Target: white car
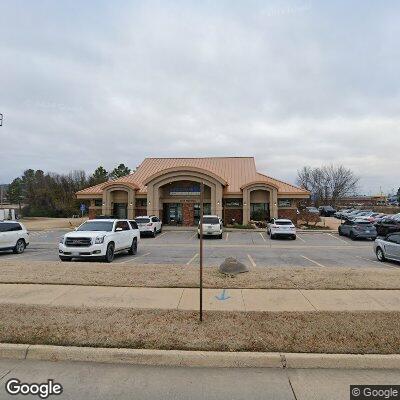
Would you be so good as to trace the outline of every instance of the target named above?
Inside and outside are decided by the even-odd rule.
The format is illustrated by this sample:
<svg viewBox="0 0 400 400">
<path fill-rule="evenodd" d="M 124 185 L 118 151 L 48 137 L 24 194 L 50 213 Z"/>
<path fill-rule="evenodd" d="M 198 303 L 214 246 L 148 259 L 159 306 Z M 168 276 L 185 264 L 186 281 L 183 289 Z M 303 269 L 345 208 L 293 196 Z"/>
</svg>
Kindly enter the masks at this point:
<svg viewBox="0 0 400 400">
<path fill-rule="evenodd" d="M 389 260 L 400 261 L 400 232 L 389 233 L 386 237 L 378 237 L 375 241 L 374 246 L 374 250 L 378 260 L 381 262 L 383 262 L 388 259 Z"/>
<path fill-rule="evenodd" d="M 223 229 L 223 224 L 221 218 L 215 215 L 204 215 L 203 218 L 203 236 L 216 236 L 220 239 L 222 239 Z M 198 225 L 197 234 L 198 238 L 200 238 L 200 221 Z"/>
<path fill-rule="evenodd" d="M 14 253 L 19 254 L 23 253 L 25 249 L 29 244 L 29 234 L 27 230 L 23 224 L 19 222 L 13 221 L 5 221 L 0 223 L 0 251 L 12 250 Z"/>
<path fill-rule="evenodd" d="M 267 225 L 267 234 L 271 236 L 269 238 L 274 239 L 278 236 L 282 236 L 291 237 L 294 241 L 296 238 L 296 228 L 292 221 L 288 219 L 275 219 L 273 218 Z"/>
<path fill-rule="evenodd" d="M 59 257 L 61 261 L 70 261 L 74 258 L 100 258 L 107 262 L 112 262 L 114 258 L 114 254 L 119 252 L 126 251 L 132 255 L 136 254 L 140 238 L 140 232 L 136 225 L 127 220 L 105 219 L 96 219 L 87 221 L 81 225 L 73 232 L 68 233 L 60 239 L 59 248 Z"/>
<path fill-rule="evenodd" d="M 155 237 L 157 233 L 161 233 L 162 231 L 162 223 L 158 217 L 154 216 L 142 216 L 135 218 L 135 220 L 139 228 L 141 235 L 150 235 L 153 237 Z"/>
</svg>

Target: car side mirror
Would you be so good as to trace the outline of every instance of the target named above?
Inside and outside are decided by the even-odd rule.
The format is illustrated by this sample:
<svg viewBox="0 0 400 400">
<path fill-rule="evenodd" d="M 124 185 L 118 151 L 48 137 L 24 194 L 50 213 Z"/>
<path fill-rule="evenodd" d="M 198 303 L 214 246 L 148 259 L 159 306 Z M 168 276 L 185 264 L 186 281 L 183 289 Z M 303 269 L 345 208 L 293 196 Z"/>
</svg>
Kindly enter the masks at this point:
<svg viewBox="0 0 400 400">
<path fill-rule="evenodd" d="M 121 229 L 123 228 L 119 227 L 114 230 L 117 232 L 119 232 L 123 230 Z"/>
</svg>

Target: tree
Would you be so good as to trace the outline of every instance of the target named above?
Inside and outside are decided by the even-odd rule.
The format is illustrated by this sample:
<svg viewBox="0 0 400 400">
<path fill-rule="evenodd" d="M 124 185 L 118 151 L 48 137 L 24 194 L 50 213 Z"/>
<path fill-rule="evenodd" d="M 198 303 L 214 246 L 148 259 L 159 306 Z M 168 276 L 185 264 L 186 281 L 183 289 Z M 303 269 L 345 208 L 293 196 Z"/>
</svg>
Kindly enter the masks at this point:
<svg viewBox="0 0 400 400">
<path fill-rule="evenodd" d="M 329 166 L 316 167 L 314 168 L 307 166 L 298 171 L 297 181 L 298 185 L 311 192 L 312 198 L 316 205 L 327 204 L 336 205 L 340 200 L 349 195 L 355 193 L 359 180 L 351 170 L 346 168 L 342 165 L 337 166 L 333 165 L 327 165 Z"/>
<path fill-rule="evenodd" d="M 89 179 L 89 184 L 90 186 L 94 186 L 105 182 L 108 180 L 109 175 L 108 173 L 103 166 L 99 166 L 94 172 L 92 176 Z"/>
<path fill-rule="evenodd" d="M 132 171 L 122 163 L 117 167 L 115 168 L 114 169 L 110 174 L 110 178 L 112 179 L 116 179 L 127 175 Z"/>
<path fill-rule="evenodd" d="M 19 204 L 22 199 L 23 195 L 23 184 L 22 179 L 18 177 L 18 178 L 14 179 L 8 187 L 8 191 L 7 198 L 8 196 L 8 201 L 13 204 Z"/>
</svg>

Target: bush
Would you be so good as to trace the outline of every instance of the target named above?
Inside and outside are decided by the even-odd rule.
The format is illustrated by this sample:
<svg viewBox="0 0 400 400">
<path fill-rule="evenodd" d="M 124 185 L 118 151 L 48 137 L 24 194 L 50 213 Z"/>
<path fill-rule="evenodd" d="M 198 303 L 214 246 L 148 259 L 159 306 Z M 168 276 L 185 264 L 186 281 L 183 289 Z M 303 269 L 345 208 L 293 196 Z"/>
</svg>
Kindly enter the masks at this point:
<svg viewBox="0 0 400 400">
<path fill-rule="evenodd" d="M 316 227 L 317 223 L 321 222 L 321 218 L 320 218 L 319 214 L 313 213 L 311 213 L 305 210 L 302 210 L 298 216 L 298 219 L 304 222 L 306 226 L 308 226 L 312 223 L 314 227 L 315 225 Z"/>
</svg>

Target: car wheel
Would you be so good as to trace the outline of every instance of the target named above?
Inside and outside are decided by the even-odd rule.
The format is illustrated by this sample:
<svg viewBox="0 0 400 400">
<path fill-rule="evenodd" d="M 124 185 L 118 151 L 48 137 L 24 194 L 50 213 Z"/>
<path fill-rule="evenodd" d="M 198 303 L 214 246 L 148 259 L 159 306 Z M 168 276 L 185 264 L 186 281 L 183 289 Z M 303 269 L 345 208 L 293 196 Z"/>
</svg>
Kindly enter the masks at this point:
<svg viewBox="0 0 400 400">
<path fill-rule="evenodd" d="M 339 236 L 343 236 L 343 233 L 340 227 L 338 230 L 338 232 Z"/>
<path fill-rule="evenodd" d="M 275 235 L 271 233 L 270 235 L 270 239 L 273 240 L 275 239 Z"/>
<path fill-rule="evenodd" d="M 383 250 L 379 247 L 376 250 L 376 254 L 378 261 L 383 262 L 386 260 Z"/>
<path fill-rule="evenodd" d="M 162 233 L 162 227 L 161 225 L 159 232 L 160 233 Z"/>
<path fill-rule="evenodd" d="M 155 236 L 156 238 L 156 232 L 157 234 L 156 229 L 157 228 L 155 228 L 152 234 L 153 239 Z"/>
<path fill-rule="evenodd" d="M 131 255 L 135 255 L 137 252 L 137 238 L 134 238 L 131 246 L 128 252 Z"/>
<path fill-rule="evenodd" d="M 113 261 L 114 257 L 114 246 L 111 242 L 107 247 L 106 254 L 104 257 L 104 261 L 108 263 L 111 263 Z"/>
<path fill-rule="evenodd" d="M 270 235 L 270 231 L 268 229 L 267 231 L 267 235 Z"/>
<path fill-rule="evenodd" d="M 222 233 L 218 236 L 220 240 L 221 239 L 223 238 L 223 234 Z"/>
<path fill-rule="evenodd" d="M 356 237 L 353 232 L 352 230 L 350 233 L 350 236 L 349 236 L 352 241 L 353 239 L 353 242 L 356 238 Z"/>
<path fill-rule="evenodd" d="M 24 252 L 26 245 L 24 240 L 23 239 L 19 239 L 16 244 L 13 250 L 14 253 L 16 254 L 20 254 Z"/>
<path fill-rule="evenodd" d="M 63 262 L 71 262 L 72 260 L 72 258 L 71 257 L 59 256 L 60 260 Z"/>
<path fill-rule="evenodd" d="M 294 240 L 296 240 L 297 236 L 295 235 L 293 235 L 292 238 Z"/>
<path fill-rule="evenodd" d="M 197 237 L 199 240 L 200 238 L 200 234 L 198 232 Z"/>
</svg>

